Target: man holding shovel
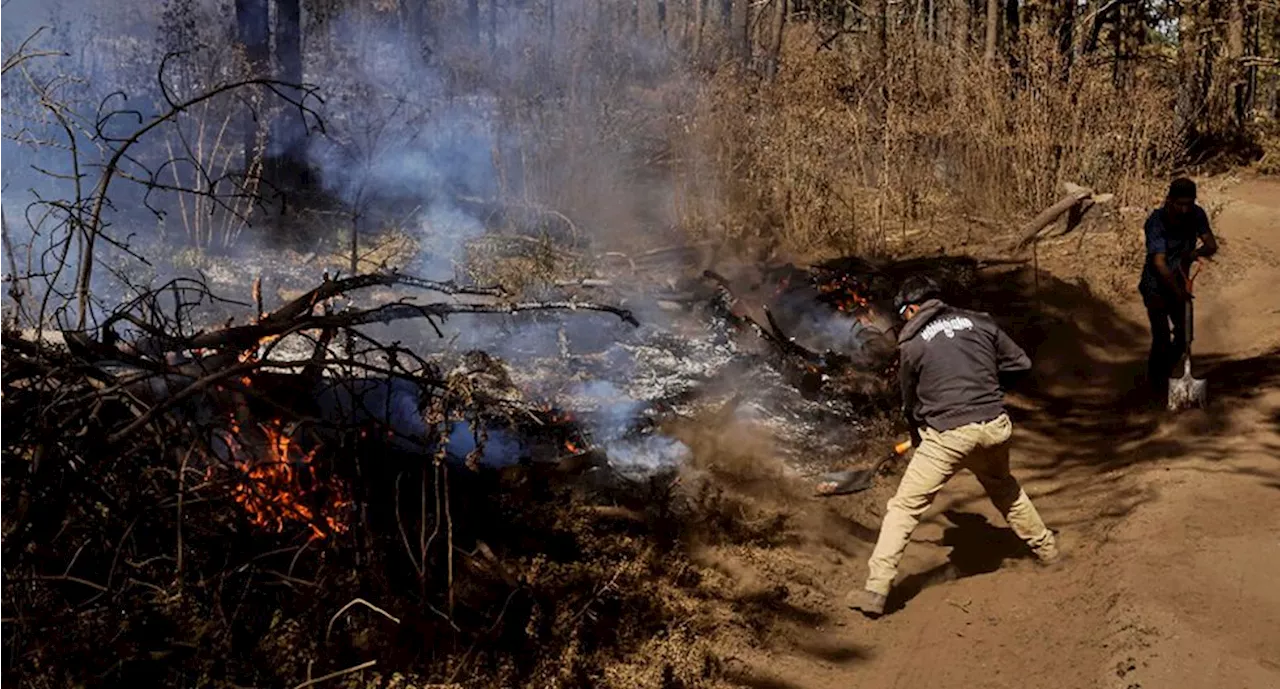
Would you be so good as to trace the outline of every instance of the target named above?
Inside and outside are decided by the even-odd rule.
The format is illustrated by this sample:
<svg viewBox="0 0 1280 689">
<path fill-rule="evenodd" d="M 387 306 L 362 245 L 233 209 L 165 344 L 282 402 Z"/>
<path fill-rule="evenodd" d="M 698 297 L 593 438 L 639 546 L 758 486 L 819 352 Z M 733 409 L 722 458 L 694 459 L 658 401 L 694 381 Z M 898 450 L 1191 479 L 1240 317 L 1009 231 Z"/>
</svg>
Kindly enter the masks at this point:
<svg viewBox="0 0 1280 689">
<path fill-rule="evenodd" d="M 1145 223 L 1146 259 L 1138 287 L 1151 323 L 1152 341 L 1148 364 L 1148 382 L 1155 400 L 1163 402 L 1169 380 L 1175 367 L 1187 351 L 1187 303 L 1191 298 L 1188 281 L 1190 266 L 1198 259 L 1211 257 L 1218 249 L 1206 212 L 1196 203 L 1196 185 L 1191 179 L 1179 178 L 1171 183 L 1163 206 L 1152 212 Z"/>
<path fill-rule="evenodd" d="M 1000 375 L 1029 371 L 1031 360 L 986 314 L 953 308 L 940 300 L 940 289 L 932 279 L 916 276 L 904 282 L 894 302 L 905 323 L 898 336 L 903 406 L 916 448 L 894 497 L 890 499 L 870 562 L 865 588 L 848 594 L 847 605 L 873 617 L 883 613 L 886 599 L 910 536 L 944 484 L 961 469 L 971 469 L 1005 519 L 1041 562 L 1051 562 L 1059 558 L 1055 539 L 1009 469 L 1009 445 L 1013 427 L 1004 407 Z"/>
</svg>

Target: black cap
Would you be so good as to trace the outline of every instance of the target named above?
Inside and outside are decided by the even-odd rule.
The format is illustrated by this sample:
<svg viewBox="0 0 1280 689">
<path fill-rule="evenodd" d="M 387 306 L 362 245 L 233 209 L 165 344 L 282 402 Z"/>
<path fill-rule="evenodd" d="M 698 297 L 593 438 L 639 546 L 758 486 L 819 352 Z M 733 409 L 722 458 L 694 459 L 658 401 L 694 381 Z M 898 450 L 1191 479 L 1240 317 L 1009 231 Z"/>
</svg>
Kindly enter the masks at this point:
<svg viewBox="0 0 1280 689">
<path fill-rule="evenodd" d="M 1188 178 L 1183 177 L 1173 180 L 1169 188 L 1167 196 L 1172 199 L 1189 199 L 1193 200 L 1196 198 L 1197 190 L 1195 182 Z"/>
<path fill-rule="evenodd" d="M 900 287 L 894 300 L 895 311 L 900 315 L 906 306 L 914 304 L 920 304 L 930 299 L 939 298 L 941 294 L 941 287 L 931 278 L 924 275 L 915 275 L 906 279 Z"/>
</svg>

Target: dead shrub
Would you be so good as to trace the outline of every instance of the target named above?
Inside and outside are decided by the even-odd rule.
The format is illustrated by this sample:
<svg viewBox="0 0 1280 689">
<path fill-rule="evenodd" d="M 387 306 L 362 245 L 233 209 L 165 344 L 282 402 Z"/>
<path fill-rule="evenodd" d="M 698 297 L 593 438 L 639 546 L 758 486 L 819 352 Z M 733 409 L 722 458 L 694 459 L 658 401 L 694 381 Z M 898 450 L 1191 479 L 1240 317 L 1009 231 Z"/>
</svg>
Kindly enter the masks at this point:
<svg viewBox="0 0 1280 689">
<path fill-rule="evenodd" d="M 713 119 L 717 155 L 731 163 L 721 166 L 726 236 L 765 235 L 789 251 L 801 254 L 884 253 L 891 242 L 923 226 L 949 226 L 968 214 L 1009 220 L 1031 214 L 1056 199 L 1065 180 L 1115 192 L 1123 200 L 1144 192 L 1144 181 L 1167 172 L 1178 151 L 1174 121 L 1168 116 L 1175 94 L 1158 66 L 1139 71 L 1132 89 L 1117 91 L 1108 64 L 1078 63 L 1067 71 L 1049 36 L 1029 32 L 1020 46 L 1017 69 L 1006 63 L 986 65 L 975 55 L 953 53 L 950 47 L 921 42 L 907 34 L 892 35 L 883 65 L 866 53 L 815 49 L 804 27 L 793 27 L 782 56 L 783 68 L 776 79 L 746 91 L 735 76 L 721 75 L 706 94 L 714 102 L 698 114 Z"/>
</svg>

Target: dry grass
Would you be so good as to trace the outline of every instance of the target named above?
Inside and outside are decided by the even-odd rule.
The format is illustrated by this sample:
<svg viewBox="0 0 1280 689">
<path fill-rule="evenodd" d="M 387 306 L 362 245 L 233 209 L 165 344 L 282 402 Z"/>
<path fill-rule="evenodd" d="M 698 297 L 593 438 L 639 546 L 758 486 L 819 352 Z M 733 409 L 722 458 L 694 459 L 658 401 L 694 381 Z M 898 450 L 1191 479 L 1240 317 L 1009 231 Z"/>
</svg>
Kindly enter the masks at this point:
<svg viewBox="0 0 1280 689">
<path fill-rule="evenodd" d="M 814 50 L 801 27 L 783 55 L 784 67 L 778 79 L 749 94 L 728 78 L 714 88 L 716 140 L 724 158 L 722 184 L 736 188 L 725 211 L 734 234 L 767 236 L 794 254 L 883 253 L 895 237 L 921 227 L 957 228 L 968 217 L 991 219 L 995 225 L 1016 222 L 1056 200 L 1066 180 L 1117 193 L 1123 202 L 1145 193 L 1148 180 L 1166 174 L 1178 151 L 1173 123 L 1168 113 L 1174 94 L 1153 74 L 1141 76 L 1133 92 L 1118 93 L 1112 86 L 1108 66 L 1077 65 L 1064 80 L 1056 54 L 1045 40 L 1028 42 L 1023 72 L 1015 74 L 1007 65 L 985 66 L 973 56 L 956 56 L 944 47 L 904 43 L 891 46 L 887 68 L 878 70 L 868 55 Z"/>
<path fill-rule="evenodd" d="M 1117 206 L 1147 204 L 1153 185 L 1160 187 L 1182 151 L 1171 112 L 1177 86 L 1159 60 L 1136 70 L 1130 87 L 1117 90 L 1109 63 L 1078 62 L 1067 72 L 1050 38 L 1027 31 L 1019 50 L 1020 70 L 903 34 L 892 38 L 884 66 L 854 45 L 819 50 L 812 27 L 797 23 L 789 29 L 778 76 L 770 81 L 742 71 L 735 63 L 697 74 L 673 57 L 649 58 L 647 64 L 627 65 L 627 46 L 609 45 L 593 33 L 553 54 L 535 52 L 527 72 L 495 78 L 477 69 L 466 74 L 499 96 L 502 127 L 516 144 L 492 152 L 504 203 L 517 211 L 502 218 L 501 230 L 519 229 L 567 247 L 627 250 L 693 237 L 763 245 L 778 253 L 808 258 L 897 252 L 918 233 L 984 235 L 1006 231 L 1057 199 L 1066 181 L 1117 194 Z"/>
<path fill-rule="evenodd" d="M 1171 116 L 1174 86 L 1157 64 L 1139 69 L 1129 90 L 1115 90 L 1109 65 L 1077 64 L 1066 76 L 1049 41 L 1031 34 L 1020 52 L 1021 71 L 898 34 L 883 65 L 853 44 L 819 50 L 812 27 L 796 23 L 788 31 L 778 78 L 766 81 L 728 64 L 698 72 L 673 55 L 638 53 L 608 30 L 581 28 L 569 41 L 508 46 L 523 58 L 497 71 L 476 55 L 450 65 L 451 89 L 493 95 L 497 133 L 489 156 L 495 178 L 482 238 L 466 243 L 462 268 L 476 280 L 525 290 L 592 267 L 583 258 L 604 250 L 632 251 L 694 238 L 721 239 L 800 257 L 921 252 L 939 244 L 953 250 L 961 228 L 978 248 L 995 247 L 1000 234 L 1052 201 L 1066 180 L 1118 194 L 1116 210 L 1087 231 L 1043 245 L 1045 261 L 1084 256 L 1087 279 L 1119 295 L 1138 272 L 1141 218 L 1180 151 Z M 518 523 L 530 537 L 510 544 L 503 561 L 522 576 L 520 608 L 504 612 L 499 636 L 477 635 L 477 652 L 461 646 L 414 662 L 446 680 L 460 664 L 468 686 L 695 686 L 717 682 L 715 635 L 770 624 L 769 590 L 723 554 L 764 559 L 824 530 L 826 511 L 806 510 L 801 489 L 786 482 L 768 444 L 736 428 L 710 424 L 691 438 L 697 475 L 674 495 L 632 496 L 632 509 L 648 513 L 642 526 L 607 524 L 566 495 L 472 509 L 480 536 L 500 544 Z M 259 653 L 282 678 L 303 676 L 305 659 L 319 654 L 317 630 L 333 609 L 307 609 L 283 623 L 263 622 Z M 428 230 L 411 226 L 361 238 L 360 270 L 406 265 L 421 248 L 433 248 Z M 504 608 L 480 578 L 469 602 L 488 619 Z M 409 639 L 426 649 L 439 623 L 427 618 Z M 340 241 L 337 252 L 320 258 L 325 265 L 349 266 Z M 183 598 L 191 621 L 213 614 Z M 439 123 L 428 114 L 405 121 L 429 130 Z M 787 555 L 802 572 L 811 553 Z M 352 635 L 349 648 L 365 652 L 366 639 Z M 392 647 L 392 640 L 374 635 L 370 646 Z M 404 686 L 389 674 L 373 686 Z M 516 667 L 521 651 L 537 655 Z"/>
</svg>

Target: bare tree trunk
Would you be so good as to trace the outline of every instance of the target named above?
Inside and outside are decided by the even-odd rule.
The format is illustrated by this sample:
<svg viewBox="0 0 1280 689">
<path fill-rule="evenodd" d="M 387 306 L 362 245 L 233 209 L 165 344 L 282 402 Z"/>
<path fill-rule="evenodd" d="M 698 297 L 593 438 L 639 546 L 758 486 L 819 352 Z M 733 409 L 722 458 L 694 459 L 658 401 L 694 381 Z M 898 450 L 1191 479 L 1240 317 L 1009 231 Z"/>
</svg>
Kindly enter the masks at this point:
<svg viewBox="0 0 1280 689">
<path fill-rule="evenodd" d="M 967 53 L 970 42 L 971 0 L 952 0 L 953 7 L 952 12 L 952 29 L 953 51 L 959 59 Z"/>
<path fill-rule="evenodd" d="M 1246 122 L 1246 113 L 1248 106 L 1246 99 L 1246 83 L 1244 78 L 1242 61 L 1245 53 L 1245 15 L 1244 0 L 1230 0 L 1227 28 L 1227 65 L 1226 74 L 1231 101 L 1234 128 L 1237 134 L 1242 133 Z"/>
<path fill-rule="evenodd" d="M 887 0 L 867 0 L 866 5 L 866 15 L 871 24 L 869 34 L 868 44 L 871 55 L 870 66 L 876 73 L 882 73 L 887 64 Z"/>
<path fill-rule="evenodd" d="M 273 187 L 286 193 L 284 200 L 288 200 L 289 192 L 305 189 L 310 182 L 305 159 L 305 152 L 307 131 L 303 111 L 287 105 L 272 128 L 273 150 L 266 163 L 264 172 Z M 301 84 L 303 76 L 301 9 L 300 0 L 276 0 L 275 53 L 279 79 L 290 84 Z"/>
<path fill-rule="evenodd" d="M 656 0 L 656 4 L 657 18 L 659 29 L 664 47 L 667 42 L 668 31 L 667 20 L 667 5 L 666 0 Z"/>
<path fill-rule="evenodd" d="M 489 51 L 492 56 L 497 53 L 497 45 L 498 5 L 497 0 L 490 0 L 489 5 Z"/>
<path fill-rule="evenodd" d="M 235 0 L 237 36 L 244 50 L 250 75 L 254 77 L 264 77 L 268 75 L 270 64 L 269 40 L 270 36 L 268 0 Z M 244 130 L 245 171 L 247 173 L 261 153 L 258 134 L 258 121 L 251 113 L 246 119 Z"/>
<path fill-rule="evenodd" d="M 694 17 L 693 44 L 693 54 L 696 58 L 701 55 L 703 37 L 703 33 L 706 17 L 706 11 L 709 0 L 692 0 L 694 4 Z"/>
<path fill-rule="evenodd" d="M 785 24 L 789 8 L 787 0 L 774 0 L 775 12 L 772 41 L 769 51 L 769 56 L 766 68 L 768 78 L 772 79 L 777 74 L 780 62 L 784 36 Z"/>
<path fill-rule="evenodd" d="M 430 0 L 417 0 L 413 2 L 404 2 L 400 4 L 405 26 L 405 31 L 411 45 L 417 47 L 420 54 L 425 56 L 430 50 L 430 46 L 435 37 L 430 8 Z"/>
<path fill-rule="evenodd" d="M 1113 23 L 1112 40 L 1112 54 L 1113 86 L 1118 90 L 1123 88 L 1122 78 L 1122 64 L 1125 47 L 1124 36 L 1126 23 L 1122 6 L 1116 12 L 1116 17 Z"/>
<path fill-rule="evenodd" d="M 1006 0 L 1005 7 L 1005 29 L 1004 42 L 1006 46 L 1012 47 L 1018 43 L 1021 26 L 1021 22 L 1019 0 Z"/>
<path fill-rule="evenodd" d="M 280 71 L 279 78 L 290 83 L 301 83 L 303 76 L 302 43 L 301 11 L 300 0 L 276 0 L 277 9 L 276 18 L 276 59 Z"/>
<path fill-rule="evenodd" d="M 1259 4 L 1253 4 L 1250 20 L 1246 27 L 1246 31 L 1250 33 L 1248 52 L 1254 56 L 1262 56 L 1261 27 L 1264 23 L 1266 9 Z M 1258 108 L 1258 66 L 1257 62 L 1251 62 L 1246 69 L 1246 100 L 1252 113 L 1256 113 Z M 1280 26 L 1276 26 L 1274 30 L 1280 33 Z M 1275 23 L 1280 24 L 1280 20 Z"/>
<path fill-rule="evenodd" d="M 986 26 L 984 59 L 987 64 L 992 64 L 995 58 L 997 45 L 1000 16 L 1000 10 L 1001 0 L 987 0 L 986 17 Z"/>
<path fill-rule="evenodd" d="M 555 42 L 556 27 L 556 0 L 548 0 L 547 5 L 548 38 L 549 46 L 554 46 Z"/>
<path fill-rule="evenodd" d="M 473 44 L 479 45 L 481 35 L 480 30 L 480 15 L 479 0 L 468 0 L 466 15 L 468 29 Z"/>
<path fill-rule="evenodd" d="M 1075 57 L 1075 32 L 1076 2 L 1064 2 L 1053 14 L 1053 18 L 1058 45 L 1058 50 L 1062 65 L 1061 79 L 1064 83 L 1069 80 Z"/>
<path fill-rule="evenodd" d="M 1200 67 L 1200 47 L 1201 43 L 1199 33 L 1201 25 L 1196 0 L 1189 0 L 1182 4 L 1179 16 L 1178 30 L 1179 36 L 1179 61 L 1181 89 L 1176 114 L 1180 130 L 1193 134 L 1205 103 L 1204 83 Z"/>
</svg>

